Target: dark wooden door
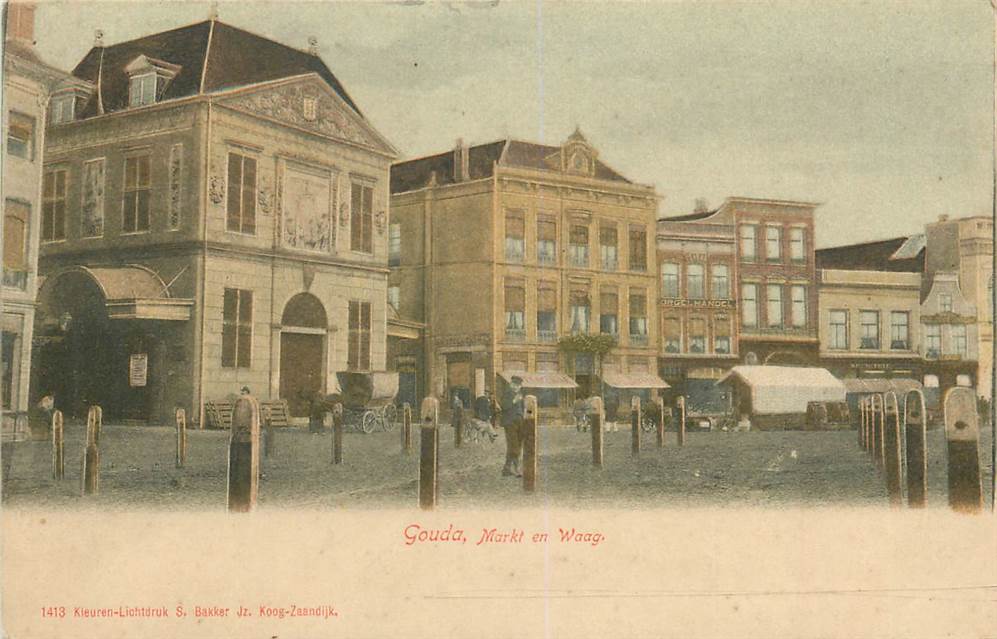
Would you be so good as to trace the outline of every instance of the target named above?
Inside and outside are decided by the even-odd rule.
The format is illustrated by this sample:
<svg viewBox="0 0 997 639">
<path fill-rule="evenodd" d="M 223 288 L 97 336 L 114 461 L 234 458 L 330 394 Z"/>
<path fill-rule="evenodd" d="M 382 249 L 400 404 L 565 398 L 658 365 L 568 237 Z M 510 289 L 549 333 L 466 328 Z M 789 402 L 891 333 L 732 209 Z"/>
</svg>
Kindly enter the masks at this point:
<svg viewBox="0 0 997 639">
<path fill-rule="evenodd" d="M 324 348 L 322 335 L 281 333 L 280 379 L 280 397 L 287 400 L 291 414 L 296 417 L 308 417 L 310 400 L 317 393 L 321 392 L 324 386 L 322 378 Z"/>
</svg>

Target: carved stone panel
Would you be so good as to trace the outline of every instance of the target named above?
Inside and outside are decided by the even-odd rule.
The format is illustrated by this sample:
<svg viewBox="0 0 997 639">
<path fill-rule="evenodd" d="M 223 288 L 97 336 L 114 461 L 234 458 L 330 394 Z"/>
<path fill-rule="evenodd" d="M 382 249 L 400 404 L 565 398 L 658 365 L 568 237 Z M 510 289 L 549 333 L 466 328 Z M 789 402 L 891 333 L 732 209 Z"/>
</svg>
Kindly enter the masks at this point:
<svg viewBox="0 0 997 639">
<path fill-rule="evenodd" d="M 303 250 L 325 252 L 331 251 L 334 239 L 334 211 L 330 175 L 322 176 L 288 167 L 283 176 L 282 213 L 282 242 L 285 247 Z"/>
</svg>

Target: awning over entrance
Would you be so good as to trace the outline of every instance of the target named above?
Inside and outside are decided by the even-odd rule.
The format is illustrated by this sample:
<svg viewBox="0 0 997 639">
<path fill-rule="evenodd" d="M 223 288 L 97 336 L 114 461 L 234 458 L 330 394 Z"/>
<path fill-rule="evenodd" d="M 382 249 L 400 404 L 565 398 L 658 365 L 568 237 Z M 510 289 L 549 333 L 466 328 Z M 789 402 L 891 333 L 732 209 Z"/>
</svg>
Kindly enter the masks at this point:
<svg viewBox="0 0 997 639">
<path fill-rule="evenodd" d="M 527 388 L 560 389 L 573 389 L 578 387 L 576 383 L 568 376 L 562 373 L 550 371 L 536 372 L 517 371 L 505 371 L 498 373 L 502 378 L 509 382 L 513 377 L 520 377 L 523 381 L 522 387 Z"/>
<path fill-rule="evenodd" d="M 614 388 L 631 389 L 666 389 L 670 387 L 669 385 L 656 375 L 649 373 L 636 373 L 604 372 L 602 378 L 604 383 Z"/>
<path fill-rule="evenodd" d="M 868 394 L 892 392 L 896 393 L 899 397 L 912 390 L 922 390 L 923 388 L 921 383 L 915 380 L 907 378 L 879 379 L 857 378 L 847 378 L 842 380 L 848 394 Z"/>
<path fill-rule="evenodd" d="M 76 266 L 51 275 L 45 278 L 43 289 L 47 289 L 54 285 L 61 277 L 70 273 L 81 273 L 89 277 L 99 288 L 105 300 L 105 305 L 109 319 L 147 319 L 180 321 L 189 320 L 194 300 L 171 297 L 167 286 L 159 276 L 150 269 L 136 264 L 110 267 L 96 267 Z"/>
</svg>

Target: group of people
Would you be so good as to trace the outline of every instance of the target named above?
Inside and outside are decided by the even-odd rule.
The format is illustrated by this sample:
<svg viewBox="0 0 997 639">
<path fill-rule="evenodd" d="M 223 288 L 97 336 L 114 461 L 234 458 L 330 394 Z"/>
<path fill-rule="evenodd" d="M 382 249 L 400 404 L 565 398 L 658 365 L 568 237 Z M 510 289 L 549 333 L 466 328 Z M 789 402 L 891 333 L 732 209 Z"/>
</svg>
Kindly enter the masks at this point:
<svg viewBox="0 0 997 639">
<path fill-rule="evenodd" d="M 473 409 L 476 426 L 486 432 L 493 442 L 498 436 L 492 425 L 493 418 L 497 417 L 505 432 L 506 444 L 506 457 L 501 476 L 509 476 L 522 477 L 521 462 L 525 432 L 525 422 L 524 397 L 521 377 L 513 376 L 510 380 L 500 401 L 496 400 L 494 395 L 487 390 L 473 402 Z M 454 407 L 463 407 L 461 400 L 454 396 Z"/>
</svg>

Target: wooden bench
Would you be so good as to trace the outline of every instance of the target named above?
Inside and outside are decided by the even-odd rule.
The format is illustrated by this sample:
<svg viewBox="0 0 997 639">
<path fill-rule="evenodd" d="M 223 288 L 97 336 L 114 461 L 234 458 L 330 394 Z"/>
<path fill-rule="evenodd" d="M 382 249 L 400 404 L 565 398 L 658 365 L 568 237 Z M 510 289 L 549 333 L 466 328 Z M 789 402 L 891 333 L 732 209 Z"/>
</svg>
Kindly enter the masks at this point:
<svg viewBox="0 0 997 639">
<path fill-rule="evenodd" d="M 205 409 L 208 428 L 231 429 L 232 417 L 235 402 L 228 400 L 218 400 L 205 402 Z M 268 415 L 273 427 L 287 427 L 291 425 L 288 405 L 286 400 L 282 399 L 260 401 L 261 417 L 261 426 L 265 426 Z"/>
</svg>

